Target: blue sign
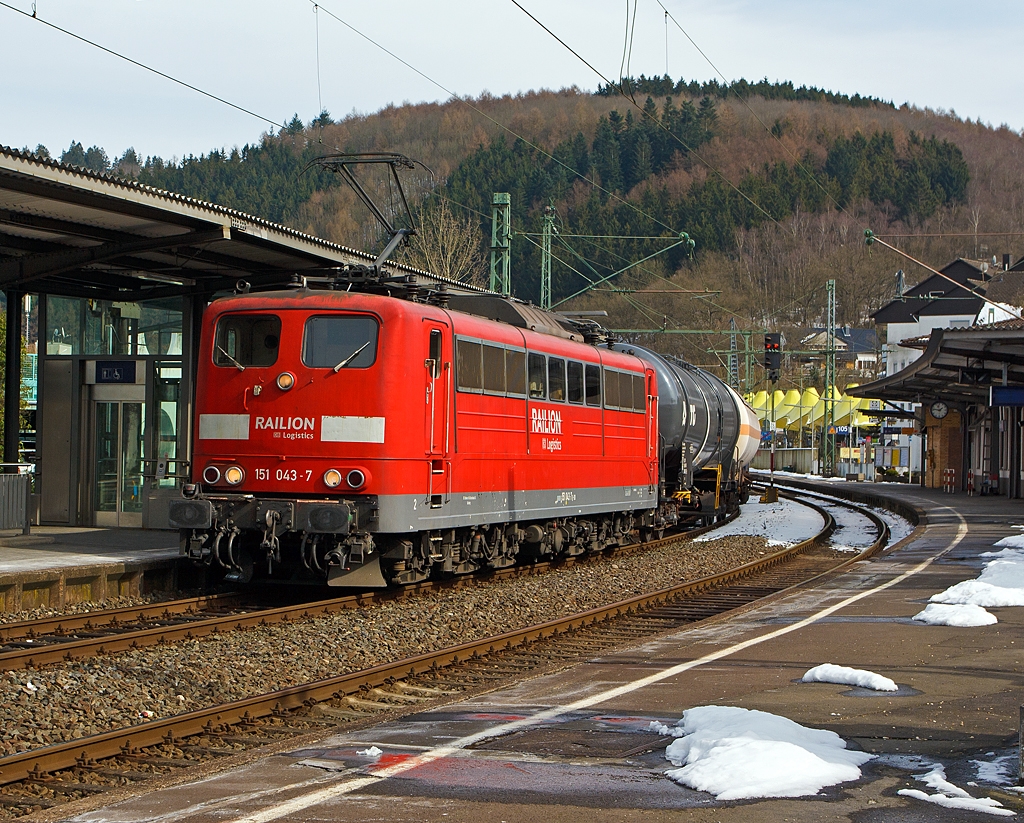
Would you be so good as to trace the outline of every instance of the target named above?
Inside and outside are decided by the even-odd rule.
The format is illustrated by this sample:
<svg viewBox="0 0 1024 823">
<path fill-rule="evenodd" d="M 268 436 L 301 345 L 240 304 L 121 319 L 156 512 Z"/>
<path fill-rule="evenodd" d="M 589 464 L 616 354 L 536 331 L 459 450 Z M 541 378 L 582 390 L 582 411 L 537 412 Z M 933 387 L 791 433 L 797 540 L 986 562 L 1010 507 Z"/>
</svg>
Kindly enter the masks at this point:
<svg viewBox="0 0 1024 823">
<path fill-rule="evenodd" d="M 136 384 L 136 371 L 137 361 L 132 360 L 124 361 L 96 361 L 95 370 L 96 384 Z"/>
<path fill-rule="evenodd" d="M 1001 406 L 1024 407 L 1024 387 L 1016 386 L 990 386 L 990 406 Z"/>
</svg>

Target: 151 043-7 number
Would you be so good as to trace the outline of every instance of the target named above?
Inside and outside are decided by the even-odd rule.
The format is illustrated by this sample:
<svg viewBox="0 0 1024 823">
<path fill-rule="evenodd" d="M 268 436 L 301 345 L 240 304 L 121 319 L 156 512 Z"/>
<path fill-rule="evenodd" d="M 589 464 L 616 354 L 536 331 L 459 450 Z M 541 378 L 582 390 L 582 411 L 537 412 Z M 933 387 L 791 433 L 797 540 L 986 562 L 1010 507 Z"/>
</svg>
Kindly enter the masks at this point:
<svg viewBox="0 0 1024 823">
<path fill-rule="evenodd" d="M 295 482 L 302 480 L 307 482 L 312 478 L 313 470 L 308 469 L 304 470 L 280 468 L 273 470 L 274 480 L 281 482 Z M 271 478 L 272 470 L 265 468 L 258 468 L 253 471 L 256 481 L 269 481 Z"/>
</svg>

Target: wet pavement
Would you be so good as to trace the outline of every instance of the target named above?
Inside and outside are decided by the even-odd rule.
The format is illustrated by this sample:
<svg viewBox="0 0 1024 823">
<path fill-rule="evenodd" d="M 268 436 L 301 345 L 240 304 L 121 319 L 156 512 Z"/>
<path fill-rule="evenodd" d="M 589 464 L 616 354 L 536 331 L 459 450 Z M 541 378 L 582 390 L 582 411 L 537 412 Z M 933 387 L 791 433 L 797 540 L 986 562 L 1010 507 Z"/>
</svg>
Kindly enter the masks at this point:
<svg viewBox="0 0 1024 823">
<path fill-rule="evenodd" d="M 1024 696 L 1024 607 L 997 609 L 998 623 L 973 629 L 926 625 L 912 620 L 932 594 L 977 575 L 992 544 L 1024 523 L 1022 502 L 932 494 L 912 487 L 895 490 L 927 514 L 927 523 L 898 548 L 875 560 L 857 563 L 848 573 L 756 608 L 441 708 L 355 732 L 347 732 L 198 781 L 160 790 L 72 818 L 79 821 L 360 821 L 659 821 L 903 821 L 992 819 L 990 814 L 941 807 L 896 794 L 899 789 L 927 789 L 912 776 L 942 763 L 950 780 L 976 797 L 992 797 L 1019 811 L 1022 801 L 980 775 L 976 761 L 1002 766 L 1004 775 L 1015 776 L 1019 709 Z M 876 757 L 862 767 L 862 779 L 828 788 L 809 798 L 721 801 L 665 778 L 667 738 L 651 728 L 652 720 L 672 726 L 688 707 L 725 704 L 770 712 L 811 727 L 829 729 Z M 834 684 L 798 682 L 807 669 L 826 662 L 872 671 L 897 681 L 899 692 L 887 693 Z"/>
</svg>

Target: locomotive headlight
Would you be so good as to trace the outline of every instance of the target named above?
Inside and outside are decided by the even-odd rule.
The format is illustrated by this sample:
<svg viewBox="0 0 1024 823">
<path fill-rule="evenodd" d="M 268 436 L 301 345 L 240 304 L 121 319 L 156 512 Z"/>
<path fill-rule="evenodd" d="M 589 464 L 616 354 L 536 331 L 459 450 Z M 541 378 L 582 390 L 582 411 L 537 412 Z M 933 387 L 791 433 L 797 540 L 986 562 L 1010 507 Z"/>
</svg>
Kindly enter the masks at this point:
<svg viewBox="0 0 1024 823">
<path fill-rule="evenodd" d="M 357 469 L 353 469 L 347 474 L 346 479 L 347 484 L 353 489 L 357 489 L 364 485 L 366 481 L 366 478 L 363 472 Z"/>
<path fill-rule="evenodd" d="M 295 380 L 295 376 L 288 372 L 283 372 L 276 378 L 276 383 L 280 390 L 286 391 L 293 387 Z"/>
<path fill-rule="evenodd" d="M 236 486 L 242 483 L 245 475 L 243 469 L 238 466 L 231 466 L 224 471 L 224 478 L 228 484 Z"/>
<path fill-rule="evenodd" d="M 217 466 L 209 465 L 203 470 L 203 481 L 211 485 L 218 483 L 221 478 L 221 471 Z"/>
<path fill-rule="evenodd" d="M 324 474 L 323 479 L 325 484 L 330 488 L 336 488 L 342 483 L 342 473 L 335 469 L 329 469 Z"/>
</svg>

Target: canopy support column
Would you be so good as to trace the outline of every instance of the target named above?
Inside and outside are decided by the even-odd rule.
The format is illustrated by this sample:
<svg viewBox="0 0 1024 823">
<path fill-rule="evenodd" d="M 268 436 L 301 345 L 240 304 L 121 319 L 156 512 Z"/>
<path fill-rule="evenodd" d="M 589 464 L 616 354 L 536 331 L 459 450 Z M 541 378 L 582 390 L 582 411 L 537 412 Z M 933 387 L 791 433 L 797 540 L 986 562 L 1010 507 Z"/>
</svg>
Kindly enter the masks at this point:
<svg viewBox="0 0 1024 823">
<path fill-rule="evenodd" d="M 4 430 L 3 463 L 20 463 L 19 447 L 20 443 L 20 415 L 21 359 L 22 292 L 10 288 L 6 292 L 6 315 L 4 397 Z"/>
</svg>

